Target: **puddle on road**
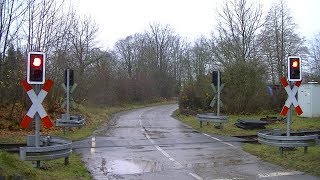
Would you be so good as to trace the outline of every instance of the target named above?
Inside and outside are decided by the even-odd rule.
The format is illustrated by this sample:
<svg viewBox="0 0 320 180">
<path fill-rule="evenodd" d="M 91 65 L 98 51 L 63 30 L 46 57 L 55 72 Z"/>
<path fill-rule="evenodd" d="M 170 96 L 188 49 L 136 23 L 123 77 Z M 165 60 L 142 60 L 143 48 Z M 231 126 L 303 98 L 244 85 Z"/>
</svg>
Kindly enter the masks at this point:
<svg viewBox="0 0 320 180">
<path fill-rule="evenodd" d="M 151 161 L 143 160 L 137 160 L 133 159 L 125 160 L 113 160 L 106 162 L 105 159 L 102 159 L 101 166 L 100 170 L 104 172 L 106 174 L 115 174 L 119 175 L 132 174 L 138 174 L 142 173 L 151 172 L 161 171 L 162 167 L 159 163 Z"/>
</svg>

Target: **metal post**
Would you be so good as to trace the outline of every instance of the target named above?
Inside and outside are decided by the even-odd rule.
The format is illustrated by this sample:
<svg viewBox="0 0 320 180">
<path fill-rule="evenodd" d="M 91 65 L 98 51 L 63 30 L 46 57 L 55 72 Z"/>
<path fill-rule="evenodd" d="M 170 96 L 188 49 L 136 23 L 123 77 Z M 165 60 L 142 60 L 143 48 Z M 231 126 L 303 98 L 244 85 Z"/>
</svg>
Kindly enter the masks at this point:
<svg viewBox="0 0 320 180">
<path fill-rule="evenodd" d="M 67 85 L 66 83 L 67 87 L 67 95 L 66 93 L 67 99 L 66 105 L 67 111 L 66 109 L 67 119 L 70 120 L 69 110 L 69 106 L 70 104 L 69 100 L 70 96 L 69 98 L 70 94 L 69 95 L 70 91 L 70 81 L 69 83 L 70 79 L 70 70 L 68 67 L 67 72 Z"/>
<path fill-rule="evenodd" d="M 279 151 L 281 156 L 283 156 L 284 148 L 285 147 L 279 147 Z"/>
<path fill-rule="evenodd" d="M 39 116 L 38 111 L 35 115 L 34 120 L 35 118 L 35 145 L 36 147 L 40 147 L 40 114 Z M 41 85 L 35 85 L 35 93 L 38 95 L 41 89 Z M 37 161 L 37 168 L 40 168 L 40 161 Z"/>
<path fill-rule="evenodd" d="M 287 114 L 287 132 L 286 134 L 289 138 L 290 134 L 290 127 L 291 123 L 292 111 L 292 105 L 290 105 L 289 110 Z M 290 80 L 289 83 L 290 88 L 291 88 L 291 84 L 292 84 Z"/>
<path fill-rule="evenodd" d="M 217 116 L 220 116 L 220 71 L 218 71 L 218 78 L 217 83 L 218 81 L 217 88 Z"/>
<path fill-rule="evenodd" d="M 70 164 L 69 163 L 69 156 L 65 158 L 64 163 L 66 165 Z"/>
<path fill-rule="evenodd" d="M 217 87 L 217 115 L 219 118 L 220 114 L 220 80 L 221 82 L 220 75 L 220 71 L 218 71 L 218 75 L 217 82 L 218 82 Z M 219 128 L 223 129 L 222 128 L 222 123 L 219 123 Z"/>
</svg>

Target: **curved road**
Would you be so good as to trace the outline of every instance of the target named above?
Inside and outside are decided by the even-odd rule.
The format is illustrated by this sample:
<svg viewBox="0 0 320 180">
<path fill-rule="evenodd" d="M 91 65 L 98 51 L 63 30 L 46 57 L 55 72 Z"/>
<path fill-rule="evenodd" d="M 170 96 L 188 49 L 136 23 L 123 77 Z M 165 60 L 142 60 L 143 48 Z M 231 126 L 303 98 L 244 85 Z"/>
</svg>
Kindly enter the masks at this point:
<svg viewBox="0 0 320 180">
<path fill-rule="evenodd" d="M 164 105 L 162 106 L 150 107 L 117 114 L 110 123 L 106 124 L 98 129 L 93 136 L 84 140 L 73 143 L 74 148 L 83 155 L 83 160 L 86 164 L 94 179 L 118 179 L 167 180 L 171 179 L 178 180 L 197 180 L 208 179 L 212 180 L 263 179 L 317 179 L 316 177 L 310 176 L 300 172 L 289 170 L 264 162 L 253 156 L 243 151 L 241 147 L 240 139 L 216 135 L 212 136 L 200 133 L 185 125 L 179 121 L 171 117 L 172 112 L 178 108 L 177 105 Z"/>
</svg>

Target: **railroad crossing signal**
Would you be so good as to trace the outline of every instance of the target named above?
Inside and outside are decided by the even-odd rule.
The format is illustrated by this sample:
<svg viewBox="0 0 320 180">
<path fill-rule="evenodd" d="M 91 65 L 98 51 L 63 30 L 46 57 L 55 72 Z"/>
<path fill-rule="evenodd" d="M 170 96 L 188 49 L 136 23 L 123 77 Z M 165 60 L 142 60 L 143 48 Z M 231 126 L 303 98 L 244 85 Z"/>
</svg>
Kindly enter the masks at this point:
<svg viewBox="0 0 320 180">
<path fill-rule="evenodd" d="M 51 88 L 53 84 L 53 81 L 51 80 L 47 80 L 41 90 L 38 95 L 35 92 L 32 88 L 30 84 L 25 80 L 23 80 L 22 83 L 23 88 L 24 88 L 33 104 L 32 105 L 25 116 L 24 117 L 20 124 L 21 127 L 26 128 L 27 128 L 35 114 L 38 113 L 41 118 L 43 123 L 46 128 L 49 128 L 53 126 L 53 124 L 47 114 L 44 108 L 41 104 Z"/>
<path fill-rule="evenodd" d="M 27 83 L 30 84 L 44 84 L 45 80 L 45 53 L 39 52 L 30 52 L 28 53 L 27 72 Z"/>
<path fill-rule="evenodd" d="M 211 107 L 215 106 L 215 105 L 218 100 L 218 96 L 217 98 L 218 95 L 216 86 L 213 84 L 211 84 L 211 86 L 213 90 L 215 95 L 210 104 Z M 220 87 L 219 92 L 220 94 L 223 89 L 224 88 L 224 84 L 223 83 Z M 220 98 L 219 100 L 221 108 L 223 105 L 222 101 L 221 100 Z"/>
<path fill-rule="evenodd" d="M 74 70 L 67 68 L 69 69 L 65 69 L 64 74 L 64 82 L 65 86 L 67 86 L 68 76 L 68 71 L 69 73 L 69 86 L 73 86 L 74 82 Z"/>
<path fill-rule="evenodd" d="M 288 59 L 288 80 L 291 81 L 300 81 L 302 80 L 301 69 L 301 58 L 297 56 L 289 56 Z"/>
<path fill-rule="evenodd" d="M 219 110 L 217 110 L 219 113 L 220 109 L 220 105 L 221 107 L 223 106 L 220 96 L 220 94 L 224 86 L 224 84 L 221 84 L 221 72 L 219 71 L 213 71 L 212 74 L 212 81 L 211 86 L 213 90 L 215 95 L 210 104 L 211 107 L 215 106 L 216 102 L 217 104 L 217 109 Z"/>
<path fill-rule="evenodd" d="M 71 87 L 69 91 L 69 99 L 70 103 L 73 108 L 76 108 L 77 105 L 76 104 L 72 96 L 71 96 L 72 94 L 75 90 L 78 84 L 76 83 L 74 83 Z M 65 93 L 67 94 L 68 92 L 66 85 L 63 83 L 62 82 L 61 86 Z M 66 106 L 68 99 L 67 101 L 67 97 L 63 102 L 61 106 L 61 108 L 64 108 Z"/>
<path fill-rule="evenodd" d="M 286 79 L 286 78 L 283 77 L 281 80 L 281 82 L 286 91 L 288 95 L 288 99 L 286 100 L 285 104 L 282 109 L 281 112 L 282 115 L 285 116 L 286 116 L 289 109 L 291 105 L 292 104 L 293 104 L 298 115 L 301 115 L 303 112 L 295 96 L 301 83 L 301 81 L 297 81 L 292 89 L 291 88 L 289 85 L 289 84 Z"/>
<path fill-rule="evenodd" d="M 66 94 L 66 98 L 62 104 L 62 106 L 60 107 L 64 108 L 67 104 L 67 114 L 69 114 L 69 105 L 71 102 L 72 107 L 75 108 L 76 108 L 76 104 L 71 96 L 71 95 L 74 91 L 78 84 L 74 83 L 74 70 L 67 68 L 64 72 L 64 83 L 61 84 L 62 87 Z"/>
<path fill-rule="evenodd" d="M 213 71 L 212 74 L 212 82 L 216 88 L 218 85 L 218 79 L 220 80 L 220 84 L 219 85 L 221 85 L 221 72 L 217 71 Z M 218 77 L 219 75 L 219 78 Z"/>
</svg>

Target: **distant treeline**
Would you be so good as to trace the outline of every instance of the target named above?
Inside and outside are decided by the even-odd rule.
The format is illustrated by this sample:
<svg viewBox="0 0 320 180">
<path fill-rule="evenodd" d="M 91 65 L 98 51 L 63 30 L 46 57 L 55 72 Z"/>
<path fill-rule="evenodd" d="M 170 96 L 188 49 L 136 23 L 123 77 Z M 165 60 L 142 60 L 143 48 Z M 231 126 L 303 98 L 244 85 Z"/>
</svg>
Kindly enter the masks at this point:
<svg viewBox="0 0 320 180">
<path fill-rule="evenodd" d="M 182 90 L 192 87 L 201 89 L 203 86 L 193 86 L 202 82 L 203 77 L 210 79 L 210 73 L 214 70 L 221 70 L 223 74 L 223 80 L 226 85 L 224 92 L 226 110 L 230 112 L 239 112 L 260 110 L 259 105 L 269 96 L 260 96 L 261 88 L 269 84 L 279 84 L 279 78 L 286 75 L 286 60 L 289 54 L 301 56 L 304 61 L 303 66 L 307 73 L 304 73 L 304 79 L 310 78 L 315 79 L 319 77 L 320 40 L 320 32 L 308 45 L 295 29 L 296 25 L 284 1 L 280 1 L 274 4 L 264 16 L 260 4 L 246 0 L 227 0 L 218 11 L 217 26 L 213 29 L 212 37 L 200 37 L 192 42 L 176 33 L 170 26 L 157 23 L 150 24 L 148 28 L 143 32 L 131 35 L 117 41 L 112 49 L 106 50 L 98 45 L 97 35 L 99 28 L 89 16 L 81 15 L 75 11 L 68 0 L 64 1 L 56 0 L 51 1 L 41 0 L 5 0 L 1 2 L 0 47 L 0 107 L 11 105 L 12 113 L 17 108 L 16 104 L 23 104 L 22 109 L 27 107 L 29 102 L 19 82 L 25 78 L 27 52 L 32 51 L 40 51 L 45 52 L 47 57 L 46 78 L 54 80 L 55 84 L 44 102 L 52 112 L 64 98 L 64 93 L 60 86 L 64 79 L 63 75 L 66 68 L 74 69 L 74 79 L 78 86 L 73 96 L 77 103 L 92 103 L 102 105 L 114 105 L 125 103 L 150 101 L 165 98 L 177 97 Z M 209 87 L 204 95 L 212 92 Z M 204 19 L 200 21 L 212 21 Z M 206 81 L 210 86 L 210 81 Z"/>
</svg>

